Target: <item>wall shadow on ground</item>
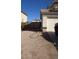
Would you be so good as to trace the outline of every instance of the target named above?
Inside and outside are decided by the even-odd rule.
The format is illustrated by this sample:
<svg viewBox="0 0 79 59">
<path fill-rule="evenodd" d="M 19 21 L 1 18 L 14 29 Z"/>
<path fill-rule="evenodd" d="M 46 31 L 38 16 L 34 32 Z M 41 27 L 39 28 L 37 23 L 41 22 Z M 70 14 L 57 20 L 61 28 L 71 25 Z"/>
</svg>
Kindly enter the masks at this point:
<svg viewBox="0 0 79 59">
<path fill-rule="evenodd" d="M 54 45 L 58 51 L 58 38 L 55 34 L 55 32 L 44 32 L 42 33 L 44 34 L 40 35 L 48 41 L 52 43 L 53 45 L 54 43 Z"/>
</svg>

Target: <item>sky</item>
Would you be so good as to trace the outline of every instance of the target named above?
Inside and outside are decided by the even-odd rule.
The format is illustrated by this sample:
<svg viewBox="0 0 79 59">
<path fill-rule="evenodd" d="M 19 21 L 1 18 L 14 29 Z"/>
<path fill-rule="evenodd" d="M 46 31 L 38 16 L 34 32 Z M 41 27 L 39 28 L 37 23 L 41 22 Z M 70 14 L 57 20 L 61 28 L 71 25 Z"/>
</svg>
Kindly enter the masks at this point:
<svg viewBox="0 0 79 59">
<path fill-rule="evenodd" d="M 21 0 L 21 11 L 25 12 L 28 16 L 28 21 L 31 21 L 35 19 L 40 19 L 40 10 L 43 8 L 47 8 L 53 0 Z"/>
</svg>

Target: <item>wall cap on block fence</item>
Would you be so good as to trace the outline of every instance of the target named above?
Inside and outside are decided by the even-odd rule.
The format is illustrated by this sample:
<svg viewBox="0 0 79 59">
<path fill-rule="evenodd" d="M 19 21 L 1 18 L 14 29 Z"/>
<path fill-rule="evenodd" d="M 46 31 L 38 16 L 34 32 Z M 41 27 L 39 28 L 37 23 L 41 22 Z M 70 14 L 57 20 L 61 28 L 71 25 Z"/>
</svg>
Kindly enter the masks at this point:
<svg viewBox="0 0 79 59">
<path fill-rule="evenodd" d="M 47 29 L 47 27 L 42 27 L 42 29 Z"/>
</svg>

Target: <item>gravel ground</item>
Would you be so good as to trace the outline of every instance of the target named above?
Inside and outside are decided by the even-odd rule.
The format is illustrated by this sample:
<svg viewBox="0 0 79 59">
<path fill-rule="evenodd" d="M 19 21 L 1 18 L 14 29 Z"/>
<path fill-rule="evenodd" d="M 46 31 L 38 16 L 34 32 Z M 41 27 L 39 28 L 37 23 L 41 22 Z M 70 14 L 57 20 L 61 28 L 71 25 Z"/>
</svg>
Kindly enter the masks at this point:
<svg viewBox="0 0 79 59">
<path fill-rule="evenodd" d="M 58 53 L 56 49 L 53 44 L 49 42 L 46 40 L 44 40 L 46 39 L 41 36 L 43 34 L 40 32 L 26 31 L 22 31 L 21 34 L 22 34 L 21 37 L 22 35 L 21 40 L 21 59 L 58 59 Z"/>
</svg>

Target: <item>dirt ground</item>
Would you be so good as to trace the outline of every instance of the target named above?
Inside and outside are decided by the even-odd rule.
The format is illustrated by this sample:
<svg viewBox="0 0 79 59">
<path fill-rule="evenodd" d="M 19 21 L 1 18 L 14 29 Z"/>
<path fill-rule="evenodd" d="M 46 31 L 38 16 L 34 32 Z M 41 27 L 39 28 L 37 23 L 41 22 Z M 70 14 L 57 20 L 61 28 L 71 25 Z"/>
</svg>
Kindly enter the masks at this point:
<svg viewBox="0 0 79 59">
<path fill-rule="evenodd" d="M 21 34 L 21 59 L 58 59 L 58 53 L 56 49 L 52 43 L 51 43 L 46 40 L 44 40 L 46 39 L 42 37 L 42 33 L 40 32 L 26 31 L 22 31 Z"/>
</svg>

